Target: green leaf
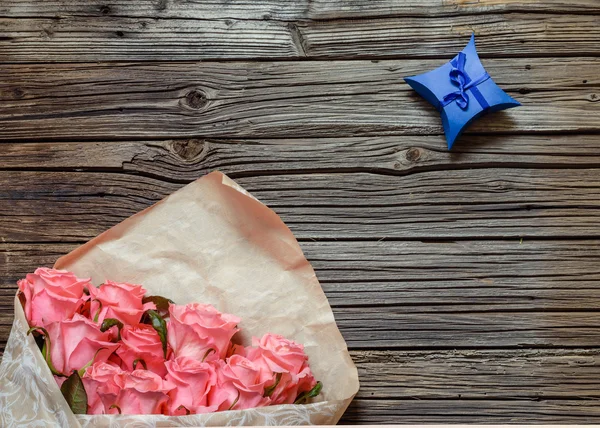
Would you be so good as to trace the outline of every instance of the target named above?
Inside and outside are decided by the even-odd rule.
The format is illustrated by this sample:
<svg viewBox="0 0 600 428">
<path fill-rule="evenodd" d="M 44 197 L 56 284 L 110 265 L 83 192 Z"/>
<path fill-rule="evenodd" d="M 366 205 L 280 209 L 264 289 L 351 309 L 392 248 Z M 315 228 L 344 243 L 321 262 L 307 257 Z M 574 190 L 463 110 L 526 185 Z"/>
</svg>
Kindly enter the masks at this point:
<svg viewBox="0 0 600 428">
<path fill-rule="evenodd" d="M 74 371 L 61 386 L 60 390 L 74 414 L 87 414 L 87 395 L 82 381 L 77 371 Z"/>
<path fill-rule="evenodd" d="M 155 310 L 149 310 L 144 313 L 148 315 L 148 317 L 151 325 L 157 332 L 161 341 L 163 349 L 165 360 L 167 356 L 167 330 L 166 323 L 162 317 Z"/>
<path fill-rule="evenodd" d="M 120 341 L 121 339 L 120 333 L 122 328 L 123 328 L 123 323 L 117 319 L 111 318 L 105 318 L 100 328 L 101 332 L 104 332 L 113 327 L 116 326 L 118 327 L 118 336 L 117 340 Z"/>
<path fill-rule="evenodd" d="M 280 382 L 282 377 L 282 373 L 277 373 L 275 382 L 272 386 L 265 388 L 264 395 L 264 397 L 270 397 L 273 393 L 276 388 Z"/>
<path fill-rule="evenodd" d="M 321 391 L 323 386 L 321 382 L 319 381 L 311 390 L 299 395 L 294 403 L 295 404 L 302 404 L 307 403 L 308 399 L 313 398 L 319 395 Z"/>
<path fill-rule="evenodd" d="M 173 301 L 164 297 L 160 296 L 146 296 L 142 299 L 142 303 L 150 303 L 148 302 L 154 303 L 156 307 L 156 310 L 162 318 L 169 318 L 169 305 L 174 303 Z"/>
</svg>

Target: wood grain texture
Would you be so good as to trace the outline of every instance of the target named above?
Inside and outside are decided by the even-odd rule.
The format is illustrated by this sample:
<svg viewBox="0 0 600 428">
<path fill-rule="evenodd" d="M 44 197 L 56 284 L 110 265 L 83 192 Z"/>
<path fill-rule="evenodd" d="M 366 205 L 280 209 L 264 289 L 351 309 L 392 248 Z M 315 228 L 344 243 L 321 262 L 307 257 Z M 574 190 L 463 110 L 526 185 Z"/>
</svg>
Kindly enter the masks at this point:
<svg viewBox="0 0 600 428">
<path fill-rule="evenodd" d="M 598 252 L 594 241 L 492 242 L 425 243 L 411 242 L 328 242 L 318 243 L 307 241 L 300 244 L 314 267 L 331 304 L 335 307 L 359 308 L 363 306 L 382 307 L 390 306 L 405 307 L 404 311 L 410 313 L 426 310 L 431 312 L 516 311 L 555 311 L 584 310 L 592 312 L 599 309 L 599 273 L 595 262 Z M 0 282 L 0 288 L 14 289 L 17 280 L 38 266 L 52 266 L 57 258 L 77 247 L 77 243 L 47 243 L 43 244 L 5 244 L 1 252 L 5 265 Z M 427 260 L 420 269 L 422 260 Z"/>
<path fill-rule="evenodd" d="M 321 281 L 360 374 L 362 388 L 341 423 L 579 423 L 600 422 L 600 227 L 600 76 L 600 3 L 595 0 L 263 0 L 138 0 L 43 1 L 7 0 L 0 2 L 0 354 L 10 331 L 16 280 L 40 265 L 51 266 L 57 258 L 103 231 L 215 168 L 225 172 L 275 210 L 292 229 Z M 523 107 L 482 118 L 449 154 L 437 112 L 405 85 L 401 79 L 439 66 L 462 49 L 473 31 L 486 68 L 501 87 L 523 103 Z"/>
<path fill-rule="evenodd" d="M 574 398 L 570 400 L 375 400 L 357 399 L 352 402 L 340 423 L 360 424 L 437 424 L 476 423 L 480 424 L 509 423 L 521 424 L 526 423 L 537 424 L 541 423 L 564 424 L 578 423 L 582 424 L 599 423 L 600 419 L 597 400 L 583 400 Z"/>
<path fill-rule="evenodd" d="M 92 19 L 76 16 L 58 16 L 50 18 L 0 18 L 0 62 L 75 62 L 90 61 L 177 60 L 229 58 L 285 58 L 302 56 L 294 43 L 291 32 L 287 25 L 276 21 L 256 20 L 200 20 L 188 19 L 166 20 L 153 18 L 103 17 Z"/>
<path fill-rule="evenodd" d="M 124 65 L 96 64 L 74 65 L 15 65 L 3 67 L 0 88 L 0 140 L 80 138 L 95 139 L 161 137 L 275 138 L 304 137 L 337 137 L 442 133 L 441 121 L 436 110 L 414 92 L 401 78 L 439 66 L 441 61 L 350 61 L 336 62 L 335 67 L 319 62 L 261 63 L 207 63 Z M 597 58 L 580 58 L 575 60 L 546 59 L 490 60 L 485 62 L 497 83 L 523 103 L 522 107 L 486 116 L 471 127 L 468 131 L 491 133 L 576 132 L 600 132 L 600 81 L 596 70 L 600 64 Z"/>
<path fill-rule="evenodd" d="M 327 239 L 408 240 L 496 238 L 519 240 L 524 237 L 598 237 L 600 186 L 597 168 L 582 167 L 569 169 L 503 168 L 446 169 L 415 171 L 402 176 L 338 171 L 284 171 L 254 176 L 238 172 L 224 159 L 214 167 L 231 174 L 242 185 L 278 213 L 299 239 Z M 141 156 L 125 166 L 126 171 L 118 167 L 103 167 L 109 172 L 95 172 L 98 166 L 72 167 L 67 171 L 0 171 L 0 213 L 7 221 L 0 223 L 0 235 L 6 242 L 85 241 L 182 187 L 188 180 L 174 168 L 185 168 L 186 163 L 178 162 L 171 171 L 170 163 L 161 164 L 162 157 L 149 152 L 149 157 Z M 162 152 L 168 162 L 175 158 L 168 152 Z M 48 168 L 65 169 L 64 165 L 54 167 L 49 163 Z M 195 177 L 208 171 L 201 170 Z"/>
<path fill-rule="evenodd" d="M 600 395 L 600 350 L 498 350 L 418 352 L 388 351 L 352 351 L 351 355 L 358 367 L 361 387 L 356 399 L 446 399 L 450 398 L 467 400 L 484 399 L 551 399 L 573 397 L 599 399 Z"/>
<path fill-rule="evenodd" d="M 421 293 L 422 301 L 408 304 L 400 299 L 382 304 L 371 300 L 365 289 L 355 299 L 333 308 L 337 323 L 349 346 L 354 349 L 428 349 L 545 347 L 550 348 L 571 347 L 596 348 L 600 340 L 599 311 L 593 302 L 586 308 L 552 310 L 544 302 L 553 287 L 547 285 L 541 293 L 530 279 L 537 276 L 542 283 L 546 278 L 562 277 L 572 296 L 578 296 L 580 289 L 576 281 L 582 280 L 582 297 L 590 292 L 584 288 L 597 289 L 599 272 L 597 262 L 600 251 L 599 241 L 546 241 L 533 243 L 469 242 L 439 244 L 396 242 L 303 242 L 302 247 L 324 285 L 328 295 L 336 294 L 328 288 L 327 283 L 347 284 L 351 283 L 380 282 L 379 289 L 395 290 L 399 295 L 412 289 L 431 289 L 432 293 Z M 2 244 L 0 248 L 2 288 L 14 291 L 16 280 L 39 265 L 51 265 L 58 256 L 75 248 L 78 244 Z M 506 303 L 508 296 L 496 297 L 498 288 L 501 292 L 520 282 L 530 289 L 520 298 L 541 299 L 533 308 L 512 309 Z M 13 314 L 5 312 L 3 317 L 7 332 Z M 9 293 L 0 304 L 10 307 L 13 297 Z M 464 288 L 459 299 L 453 292 L 460 288 Z M 456 287 L 447 284 L 447 280 L 455 280 Z M 472 296 L 467 290 L 470 283 L 473 288 Z M 343 291 L 351 295 L 353 290 L 349 287 Z M 502 287 L 505 277 L 511 280 Z"/>
<path fill-rule="evenodd" d="M 311 0 L 308 15 L 311 19 L 316 20 L 352 19 L 374 17 L 418 16 L 422 17 L 482 14 L 518 12 L 537 13 L 567 13 L 596 14 L 600 12 L 600 4 L 594 0 L 548 0 L 544 1 L 528 0 L 487 0 L 481 1 L 459 0 L 380 0 L 376 1 L 368 0 Z"/>
<path fill-rule="evenodd" d="M 473 31 L 477 36 L 478 50 L 482 57 L 517 57 L 598 56 L 600 48 L 596 41 L 600 35 L 598 15 L 506 13 L 458 16 L 422 17 L 409 17 L 351 20 L 282 22 L 277 20 L 217 19 L 160 19 L 156 17 L 103 16 L 56 15 L 52 17 L 0 18 L 0 62 L 166 61 L 229 59 L 290 59 L 302 57 L 317 58 L 376 58 L 380 57 L 411 58 L 451 57 L 464 47 Z"/>
<path fill-rule="evenodd" d="M 204 20 L 216 19 L 271 20 L 291 20 L 300 19 L 307 16 L 308 0 L 263 0 L 259 1 L 247 0 L 213 0 L 191 1 L 163 0 L 140 0 L 133 2 L 125 0 L 90 0 L 83 2 L 75 0 L 46 1 L 42 2 L 23 0 L 4 0 L 0 5 L 0 15 L 13 18 L 30 17 L 84 16 L 91 20 L 101 17 L 128 17 L 162 19 L 169 18 Z"/>
<path fill-rule="evenodd" d="M 599 310 L 600 276 L 596 262 L 599 250 L 596 241 L 489 242 L 426 243 L 414 242 L 317 242 L 307 241 L 300 244 L 312 264 L 332 305 L 337 308 L 359 309 L 364 306 L 376 308 L 392 307 L 407 314 L 422 312 L 437 313 L 505 312 L 528 311 L 583 311 L 593 312 Z M 4 243 L 0 249 L 3 264 L 0 288 L 14 290 L 18 280 L 39 266 L 52 266 L 57 258 L 77 247 L 79 243 Z"/>
<path fill-rule="evenodd" d="M 202 20 L 213 19 L 278 20 L 290 21 L 311 19 L 315 20 L 399 16 L 445 16 L 473 14 L 519 12 L 534 13 L 600 13 L 600 6 L 595 0 L 547 0 L 543 1 L 503 0 L 470 1 L 458 0 L 316 0 L 281 0 L 245 1 L 213 0 L 200 2 L 160 0 L 140 0 L 133 2 L 125 0 L 89 0 L 85 2 L 71 0 L 35 2 L 20 0 L 4 0 L 0 6 L 0 15 L 13 18 L 26 17 L 85 16 L 90 18 L 122 16 L 144 18 L 182 18 Z"/>
<path fill-rule="evenodd" d="M 486 168 L 510 168 L 523 167 L 545 169 L 595 168 L 600 166 L 600 153 L 596 152 L 600 139 L 599 135 L 515 135 L 508 137 L 504 135 L 463 136 L 448 153 L 443 141 L 428 136 L 387 136 L 332 138 L 256 139 L 203 139 L 195 138 L 146 141 L 50 142 L 22 143 L 3 142 L 0 151 L 0 170 L 77 171 L 108 171 L 151 176 L 173 182 L 190 182 L 215 169 L 222 169 L 235 178 L 263 175 L 340 172 L 368 172 L 402 176 L 425 171 Z"/>
<path fill-rule="evenodd" d="M 379 57 L 410 58 L 421 57 L 428 58 L 441 56 L 451 58 L 466 45 L 472 33 L 476 35 L 478 52 L 481 58 L 498 57 L 533 57 L 595 55 L 600 54 L 600 45 L 594 42 L 600 37 L 600 16 L 559 14 L 554 15 L 509 13 L 448 17 L 411 17 L 338 21 L 306 22 L 297 24 L 303 43 L 303 49 L 307 56 L 318 58 L 375 58 Z"/>
</svg>

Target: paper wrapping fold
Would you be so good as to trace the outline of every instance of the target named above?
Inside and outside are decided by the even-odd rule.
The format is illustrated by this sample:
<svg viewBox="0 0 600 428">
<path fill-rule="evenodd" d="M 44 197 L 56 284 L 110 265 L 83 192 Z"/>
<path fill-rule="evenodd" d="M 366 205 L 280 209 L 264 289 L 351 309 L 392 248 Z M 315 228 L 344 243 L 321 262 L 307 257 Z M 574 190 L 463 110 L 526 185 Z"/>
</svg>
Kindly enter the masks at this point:
<svg viewBox="0 0 600 428">
<path fill-rule="evenodd" d="M 15 298 L 15 318 L 0 370 L 0 426 L 20 426 L 35 422 L 40 426 L 82 426 L 86 427 L 131 426 L 204 426 L 336 424 L 359 388 L 357 372 L 335 322 L 331 309 L 312 268 L 304 256 L 292 233 L 275 213 L 250 195 L 225 175 L 214 172 L 181 189 L 153 206 L 131 217 L 58 260 L 54 267 L 71 271 L 81 277 L 91 277 L 96 287 L 106 279 L 142 284 L 150 293 L 169 297 L 179 304 L 197 301 L 211 304 L 224 311 L 241 317 L 241 342 L 248 345 L 252 336 L 260 336 L 268 332 L 279 334 L 304 344 L 314 376 L 324 384 L 323 392 L 314 403 L 307 405 L 280 405 L 256 409 L 180 417 L 111 415 L 73 415 L 63 398 L 32 337 L 26 335 L 27 323 L 19 303 Z"/>
</svg>

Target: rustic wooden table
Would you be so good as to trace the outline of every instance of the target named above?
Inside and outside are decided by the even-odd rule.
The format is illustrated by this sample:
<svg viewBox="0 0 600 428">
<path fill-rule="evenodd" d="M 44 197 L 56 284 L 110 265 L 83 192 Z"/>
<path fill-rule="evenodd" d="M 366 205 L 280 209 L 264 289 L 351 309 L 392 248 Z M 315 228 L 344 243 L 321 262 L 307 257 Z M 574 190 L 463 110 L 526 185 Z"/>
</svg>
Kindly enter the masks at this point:
<svg viewBox="0 0 600 428">
<path fill-rule="evenodd" d="M 320 278 L 360 372 L 363 387 L 342 421 L 346 423 L 459 422 L 600 422 L 600 3 L 596 0 L 215 0 L 205 1 L 159 0 L 55 1 L 3 0 L 0 4 L 0 269 L 0 339 L 3 347 L 10 329 L 15 281 L 39 265 L 52 265 L 56 258 L 205 173 L 219 168 L 273 208 L 293 230 Z M 488 117 L 475 124 L 451 153 L 447 152 L 438 114 L 403 82 L 402 77 L 423 72 L 447 61 L 466 44 L 473 30 L 484 65 L 500 85 L 524 106 Z"/>
</svg>

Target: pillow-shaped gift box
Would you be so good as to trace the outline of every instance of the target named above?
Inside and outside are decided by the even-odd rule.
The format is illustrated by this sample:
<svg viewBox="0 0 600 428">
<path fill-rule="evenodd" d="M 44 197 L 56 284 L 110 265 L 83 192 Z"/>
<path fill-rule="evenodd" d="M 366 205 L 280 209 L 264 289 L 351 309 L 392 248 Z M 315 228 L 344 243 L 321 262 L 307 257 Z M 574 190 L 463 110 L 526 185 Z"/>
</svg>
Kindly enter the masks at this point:
<svg viewBox="0 0 600 428">
<path fill-rule="evenodd" d="M 476 50 L 474 34 L 472 36 L 470 42 L 460 53 L 449 62 L 434 70 L 426 73 L 404 79 L 409 85 L 440 112 L 448 146 L 450 150 L 456 140 L 469 125 L 484 114 L 519 106 L 522 105 L 499 88 L 483 67 Z"/>
</svg>

